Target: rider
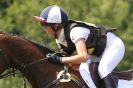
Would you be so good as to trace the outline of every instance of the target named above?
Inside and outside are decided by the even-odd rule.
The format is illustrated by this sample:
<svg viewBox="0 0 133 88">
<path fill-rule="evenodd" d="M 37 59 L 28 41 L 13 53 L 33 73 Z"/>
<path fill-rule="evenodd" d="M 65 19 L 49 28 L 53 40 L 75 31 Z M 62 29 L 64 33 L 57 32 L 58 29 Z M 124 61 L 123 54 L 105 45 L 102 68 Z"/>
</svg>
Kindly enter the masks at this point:
<svg viewBox="0 0 133 88">
<path fill-rule="evenodd" d="M 111 32 L 108 32 L 104 29 L 106 28 L 95 26 L 97 25 L 91 24 L 86 22 L 69 20 L 67 15 L 63 8 L 55 5 L 51 6 L 49 6 L 44 9 L 41 13 L 40 16 L 35 16 L 36 19 L 39 20 L 42 26 L 45 26 L 44 30 L 49 36 L 54 38 L 57 39 L 59 45 L 62 51 L 70 55 L 70 56 L 61 57 L 56 55 L 57 54 L 49 54 L 48 57 L 48 61 L 49 61 L 56 64 L 66 63 L 69 64 L 80 64 L 86 62 L 90 62 L 90 53 L 87 49 L 94 48 L 93 52 L 92 54 L 96 56 L 101 58 L 100 63 L 99 61 L 98 71 L 99 75 L 103 81 L 104 87 L 107 88 L 117 88 L 117 84 L 116 83 L 110 74 L 113 70 L 119 63 L 122 59 L 124 55 L 125 49 L 124 45 L 120 38 L 119 38 Z M 76 51 L 78 53 L 74 54 L 72 53 Z"/>
</svg>

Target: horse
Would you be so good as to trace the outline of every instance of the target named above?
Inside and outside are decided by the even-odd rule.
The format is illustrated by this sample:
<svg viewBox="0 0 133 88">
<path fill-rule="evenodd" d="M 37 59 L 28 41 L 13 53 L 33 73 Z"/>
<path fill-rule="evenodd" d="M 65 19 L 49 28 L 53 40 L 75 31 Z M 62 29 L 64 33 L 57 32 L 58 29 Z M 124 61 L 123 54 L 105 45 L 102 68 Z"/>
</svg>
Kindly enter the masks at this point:
<svg viewBox="0 0 133 88">
<path fill-rule="evenodd" d="M 1 31 L 0 36 L 0 77 L 2 77 L 11 73 L 15 75 L 15 71 L 18 70 L 24 75 L 33 88 L 89 88 L 84 81 L 81 76 L 79 72 L 74 70 L 70 67 L 67 68 L 68 72 L 66 74 L 66 70 L 64 69 L 64 65 L 58 65 L 51 63 L 47 61 L 46 55 L 50 53 L 56 53 L 55 51 L 45 46 L 32 41 L 14 34 L 2 33 Z M 92 62 L 90 65 L 92 77 L 94 81 L 94 83 L 98 86 L 100 85 L 101 79 L 100 79 L 97 71 L 98 63 L 99 62 Z M 111 73 L 118 77 L 118 79 L 131 80 L 133 77 L 133 70 L 129 70 L 131 71 L 115 72 Z M 10 68 L 14 69 L 10 72 L 3 75 L 4 71 Z M 65 82 L 61 82 L 61 79 L 66 79 Z M 60 72 L 64 71 L 63 72 L 63 73 Z M 69 76 L 68 74 L 69 72 Z M 60 77 L 57 77 L 58 76 Z"/>
</svg>

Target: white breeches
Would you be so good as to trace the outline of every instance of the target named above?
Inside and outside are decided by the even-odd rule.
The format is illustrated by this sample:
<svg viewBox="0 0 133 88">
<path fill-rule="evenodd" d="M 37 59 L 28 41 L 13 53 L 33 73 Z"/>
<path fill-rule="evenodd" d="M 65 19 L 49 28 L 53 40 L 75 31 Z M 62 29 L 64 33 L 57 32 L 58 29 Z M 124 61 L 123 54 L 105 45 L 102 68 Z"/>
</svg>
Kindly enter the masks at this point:
<svg viewBox="0 0 133 88">
<path fill-rule="evenodd" d="M 106 47 L 103 53 L 100 57 L 96 57 L 96 58 L 100 58 L 101 59 L 99 64 L 98 71 L 101 78 L 101 79 L 105 77 L 112 72 L 115 67 L 119 64 L 122 59 L 124 55 L 125 49 L 125 47 L 122 41 L 118 37 L 111 33 L 108 33 L 107 36 L 107 42 Z M 91 77 L 89 69 L 90 59 L 85 63 L 81 63 L 80 67 L 79 68 L 80 73 L 82 77 L 86 83 L 90 88 L 96 88 L 96 87 Z M 94 58 L 91 58 L 94 56 L 90 56 L 90 58 L 94 60 Z"/>
<path fill-rule="evenodd" d="M 101 57 L 101 58 L 98 69 L 99 74 L 101 78 L 104 78 L 105 77 L 112 72 L 115 67 L 119 64 L 123 57 L 125 52 L 125 47 L 122 41 L 118 37 L 111 33 L 108 33 L 107 36 L 107 42 L 106 47 Z"/>
<path fill-rule="evenodd" d="M 89 66 L 90 62 L 85 62 L 87 63 L 81 63 L 79 69 L 79 71 L 83 79 L 87 85 L 91 88 L 96 88 L 96 87 L 93 81 L 89 70 Z"/>
</svg>

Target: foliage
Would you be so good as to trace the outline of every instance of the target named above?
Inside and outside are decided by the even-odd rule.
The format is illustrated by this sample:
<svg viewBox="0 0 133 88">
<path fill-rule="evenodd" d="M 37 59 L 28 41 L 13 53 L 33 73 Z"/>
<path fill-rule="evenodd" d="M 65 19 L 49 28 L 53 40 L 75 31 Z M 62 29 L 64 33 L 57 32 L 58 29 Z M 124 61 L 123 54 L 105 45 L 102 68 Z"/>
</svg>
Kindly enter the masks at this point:
<svg viewBox="0 0 133 88">
<path fill-rule="evenodd" d="M 130 63 L 133 62 L 132 56 L 133 48 L 133 40 L 132 36 L 133 32 L 132 30 L 133 26 L 133 0 L 84 0 L 85 1 L 79 0 L 30 0 L 0 0 L 0 31 L 13 33 L 18 35 L 27 37 L 29 39 L 34 40 L 40 43 L 46 44 L 55 49 L 57 49 L 55 42 L 53 39 L 49 39 L 47 35 L 42 31 L 43 27 L 40 27 L 40 24 L 34 18 L 35 15 L 39 15 L 42 9 L 43 10 L 46 6 L 51 5 L 57 5 L 61 6 L 67 11 L 70 18 L 71 19 L 76 20 L 80 20 L 102 25 L 119 28 L 117 29 L 119 30 L 115 33 L 122 38 L 125 44 L 126 49 L 125 54 L 125 56 L 123 60 L 117 68 L 116 70 L 122 70 L 129 69 L 133 67 L 133 64 Z M 14 88 L 22 88 L 22 87 L 20 83 L 22 82 L 18 80 L 22 77 L 19 76 L 19 77 L 15 79 L 10 78 L 0 81 L 0 88 L 9 88 L 7 87 Z"/>
</svg>

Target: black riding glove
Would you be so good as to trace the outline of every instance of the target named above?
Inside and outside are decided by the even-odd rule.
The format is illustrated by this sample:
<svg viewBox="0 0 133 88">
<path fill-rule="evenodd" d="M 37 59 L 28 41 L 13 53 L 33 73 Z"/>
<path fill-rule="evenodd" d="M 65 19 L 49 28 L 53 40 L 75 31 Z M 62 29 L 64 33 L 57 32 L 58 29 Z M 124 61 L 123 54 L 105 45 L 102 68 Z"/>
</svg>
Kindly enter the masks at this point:
<svg viewBox="0 0 133 88">
<path fill-rule="evenodd" d="M 56 55 L 56 53 L 52 54 L 47 54 L 46 56 L 49 62 L 56 64 L 61 64 L 62 62 L 62 58 Z"/>
</svg>

